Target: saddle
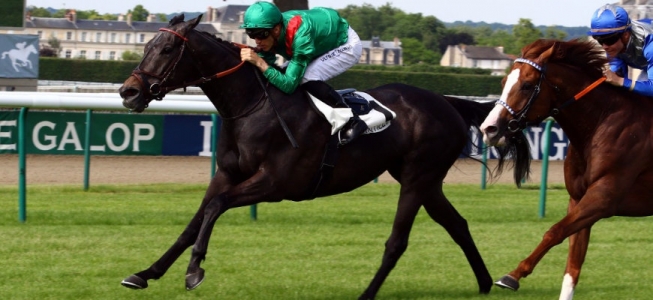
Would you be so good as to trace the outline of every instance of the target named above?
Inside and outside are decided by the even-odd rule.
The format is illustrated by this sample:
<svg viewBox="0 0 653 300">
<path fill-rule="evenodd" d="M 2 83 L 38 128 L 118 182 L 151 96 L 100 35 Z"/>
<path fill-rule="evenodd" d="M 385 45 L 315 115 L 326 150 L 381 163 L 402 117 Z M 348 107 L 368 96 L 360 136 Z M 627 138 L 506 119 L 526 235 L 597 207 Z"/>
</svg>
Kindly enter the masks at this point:
<svg viewBox="0 0 653 300">
<path fill-rule="evenodd" d="M 307 93 L 312 102 L 314 107 L 319 111 L 332 126 L 331 137 L 325 148 L 321 165 L 318 171 L 304 193 L 308 199 L 313 199 L 322 183 L 330 178 L 338 156 L 339 137 L 336 133 L 345 125 L 354 114 L 358 115 L 367 125 L 368 129 L 363 134 L 377 133 L 386 129 L 390 126 L 390 121 L 397 117 L 395 113 L 380 103 L 370 95 L 350 88 L 351 89 L 336 90 L 343 98 L 349 108 L 334 108 L 321 101 L 309 93 Z"/>
<path fill-rule="evenodd" d="M 309 93 L 309 97 L 312 101 L 313 105 L 325 118 L 332 126 L 331 134 L 334 135 L 345 125 L 354 114 L 359 116 L 361 120 L 365 122 L 369 129 L 362 134 L 376 133 L 386 129 L 390 126 L 390 122 L 396 117 L 396 114 L 368 94 L 351 88 L 347 89 L 337 90 L 349 107 L 350 108 L 334 108 L 321 101 Z"/>
<path fill-rule="evenodd" d="M 355 115 L 364 115 L 370 112 L 371 108 L 370 103 L 368 100 L 361 96 L 356 93 L 356 89 L 350 88 L 348 89 L 336 90 L 341 96 L 345 102 L 352 110 Z"/>
</svg>

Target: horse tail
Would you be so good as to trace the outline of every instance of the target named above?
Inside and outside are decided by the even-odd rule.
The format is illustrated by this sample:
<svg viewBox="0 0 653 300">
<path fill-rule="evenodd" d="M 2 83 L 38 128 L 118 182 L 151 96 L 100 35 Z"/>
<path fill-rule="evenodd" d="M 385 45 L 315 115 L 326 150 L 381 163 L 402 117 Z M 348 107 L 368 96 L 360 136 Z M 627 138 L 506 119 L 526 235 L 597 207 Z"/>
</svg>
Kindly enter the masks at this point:
<svg viewBox="0 0 653 300">
<path fill-rule="evenodd" d="M 529 178 L 531 161 L 530 150 L 530 146 L 523 131 L 518 131 L 508 138 L 505 145 L 495 147 L 498 155 L 498 162 L 494 172 L 491 172 L 491 178 L 497 178 L 502 172 L 506 164 L 507 158 L 512 158 L 511 161 L 513 169 L 513 175 L 515 183 L 518 187 L 521 186 L 521 182 Z M 480 133 L 480 126 L 489 113 L 495 107 L 496 100 L 481 102 L 467 100 L 449 96 L 443 96 L 458 112 L 465 122 L 468 128 L 475 127 Z M 478 147 L 476 143 L 472 141 L 472 147 Z"/>
<path fill-rule="evenodd" d="M 8 53 L 10 52 L 6 51 L 2 53 L 2 57 L 0 59 L 4 59 L 7 54 L 8 56 Z"/>
</svg>

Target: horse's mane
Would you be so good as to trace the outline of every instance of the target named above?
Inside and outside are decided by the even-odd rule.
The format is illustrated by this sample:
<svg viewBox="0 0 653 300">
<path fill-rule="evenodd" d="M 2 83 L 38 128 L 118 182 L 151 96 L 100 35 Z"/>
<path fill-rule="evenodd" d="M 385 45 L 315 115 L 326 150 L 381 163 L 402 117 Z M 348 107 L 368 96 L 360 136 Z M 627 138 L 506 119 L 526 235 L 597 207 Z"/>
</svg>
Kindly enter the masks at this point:
<svg viewBox="0 0 653 300">
<path fill-rule="evenodd" d="M 521 49 L 523 57 L 537 62 L 541 54 L 553 47 L 557 47 L 555 53 L 550 56 L 547 63 L 552 63 L 565 64 L 575 68 L 593 78 L 602 77 L 604 65 L 608 62 L 604 52 L 600 45 L 590 40 L 576 39 L 568 41 L 564 41 L 549 39 L 541 39 Z"/>
</svg>

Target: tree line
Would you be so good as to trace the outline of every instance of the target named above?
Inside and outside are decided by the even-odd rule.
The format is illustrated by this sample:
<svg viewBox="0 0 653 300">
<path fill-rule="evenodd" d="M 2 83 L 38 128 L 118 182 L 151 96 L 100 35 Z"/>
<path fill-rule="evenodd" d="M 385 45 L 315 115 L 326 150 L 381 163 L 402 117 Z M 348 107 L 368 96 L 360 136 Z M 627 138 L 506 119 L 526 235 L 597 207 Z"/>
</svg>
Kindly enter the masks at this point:
<svg viewBox="0 0 653 300">
<path fill-rule="evenodd" d="M 350 5 L 338 11 L 350 24 L 363 40 L 370 40 L 374 37 L 378 37 L 382 40 L 391 41 L 396 37 L 400 40 L 402 49 L 404 65 L 426 64 L 439 65 L 442 56 L 449 45 L 471 45 L 497 47 L 502 46 L 505 54 L 519 55 L 522 48 L 526 45 L 540 38 L 565 39 L 570 35 L 561 26 L 536 27 L 530 19 L 520 18 L 516 25 L 488 24 L 483 23 L 457 22 L 448 25 L 433 16 L 424 16 L 420 13 L 407 13 L 388 3 L 379 7 L 375 7 L 369 4 L 355 5 Z M 65 17 L 66 10 L 60 9 L 53 13 L 43 7 L 27 7 L 33 17 Z M 110 14 L 101 14 L 94 10 L 88 11 L 76 11 L 78 19 L 87 19 L 116 20 L 118 16 Z M 137 5 L 126 12 L 132 14 L 132 21 L 145 21 L 151 13 L 141 5 Z M 574 37 L 580 37 L 587 29 L 583 27 L 571 27 Z M 166 14 L 156 14 L 159 21 L 166 21 Z M 274 2 L 281 6 L 280 0 Z M 133 52 L 127 54 L 133 57 Z"/>
</svg>

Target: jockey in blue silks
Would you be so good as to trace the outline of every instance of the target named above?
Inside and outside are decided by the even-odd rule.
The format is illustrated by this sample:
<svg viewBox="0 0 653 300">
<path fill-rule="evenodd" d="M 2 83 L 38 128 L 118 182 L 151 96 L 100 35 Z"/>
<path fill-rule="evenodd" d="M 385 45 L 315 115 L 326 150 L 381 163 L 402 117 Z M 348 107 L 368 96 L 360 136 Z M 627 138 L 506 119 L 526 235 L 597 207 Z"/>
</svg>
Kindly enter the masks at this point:
<svg viewBox="0 0 653 300">
<path fill-rule="evenodd" d="M 606 81 L 614 85 L 623 87 L 640 94 L 653 97 L 653 28 L 651 24 L 640 21 L 634 21 L 630 19 L 627 12 L 621 7 L 611 4 L 606 4 L 597 9 L 591 18 L 591 29 L 588 33 L 603 47 L 609 60 L 609 70 L 605 70 Z M 637 80 L 628 78 L 628 66 L 643 71 Z"/>
</svg>

